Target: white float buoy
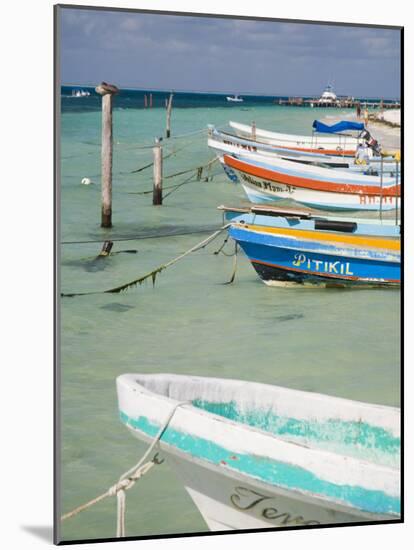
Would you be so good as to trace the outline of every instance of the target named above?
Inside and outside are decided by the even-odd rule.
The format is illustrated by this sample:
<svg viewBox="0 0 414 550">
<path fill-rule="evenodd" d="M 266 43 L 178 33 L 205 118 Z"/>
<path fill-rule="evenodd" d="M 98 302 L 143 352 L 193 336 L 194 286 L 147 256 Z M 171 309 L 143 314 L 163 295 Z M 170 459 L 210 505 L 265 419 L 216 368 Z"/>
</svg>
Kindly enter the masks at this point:
<svg viewBox="0 0 414 550">
<path fill-rule="evenodd" d="M 85 177 L 81 180 L 81 184 L 88 185 L 92 184 L 92 182 L 90 178 Z"/>
</svg>

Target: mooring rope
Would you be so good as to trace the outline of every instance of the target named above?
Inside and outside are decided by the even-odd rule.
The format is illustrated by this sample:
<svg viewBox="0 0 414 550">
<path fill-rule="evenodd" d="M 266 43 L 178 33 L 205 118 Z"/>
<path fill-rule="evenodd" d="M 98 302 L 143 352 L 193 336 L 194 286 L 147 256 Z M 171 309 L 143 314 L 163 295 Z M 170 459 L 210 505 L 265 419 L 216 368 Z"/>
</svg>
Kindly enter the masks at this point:
<svg viewBox="0 0 414 550">
<path fill-rule="evenodd" d="M 177 409 L 181 406 L 187 404 L 191 404 L 187 401 L 181 401 L 176 403 L 173 407 L 147 450 L 137 463 L 132 467 L 121 475 L 117 483 L 111 486 L 108 490 L 97 497 L 77 507 L 71 511 L 61 516 L 61 521 L 71 518 L 108 497 L 113 496 L 117 496 L 117 521 L 116 538 L 125 537 L 126 495 L 126 491 L 132 488 L 138 480 L 150 470 L 155 465 L 160 464 L 164 461 L 157 460 L 158 453 L 149 461 L 145 463 L 144 462 L 152 452 L 164 433 L 171 421 Z"/>
<path fill-rule="evenodd" d="M 164 177 L 164 179 L 169 179 L 175 177 L 179 175 L 183 175 L 190 172 L 196 171 L 200 173 L 200 175 L 199 179 L 201 179 L 201 175 L 203 170 L 218 161 L 218 157 L 214 157 L 214 158 L 209 160 L 205 165 L 200 166 L 189 169 L 175 173 Z"/>
<path fill-rule="evenodd" d="M 227 235 L 222 244 L 217 250 L 212 253 L 215 255 L 217 255 L 221 253 L 227 243 L 229 239 L 229 235 Z"/>
<path fill-rule="evenodd" d="M 229 281 L 223 284 L 231 284 L 234 282 L 236 274 L 237 269 L 238 249 L 238 244 L 239 243 L 235 242 L 235 250 L 233 256 L 233 269 L 232 274 Z"/>
<path fill-rule="evenodd" d="M 162 197 L 164 199 L 177 189 L 183 185 L 190 183 L 194 181 L 201 181 L 202 172 L 207 167 L 210 175 L 211 167 L 218 159 L 217 157 L 212 159 L 204 165 L 197 167 L 189 169 L 165 176 L 164 179 L 170 179 L 180 175 L 191 173 L 190 177 L 178 184 L 173 185 L 169 186 L 163 186 L 163 190 L 168 189 L 174 189 Z M 153 189 L 149 189 L 149 190 L 133 192 L 134 191 L 128 192 L 128 194 L 135 195 L 142 195 L 149 194 L 153 193 Z M 196 180 L 191 181 L 194 176 L 193 172 L 196 172 Z M 208 174 L 206 181 L 208 180 L 209 176 Z"/>
<path fill-rule="evenodd" d="M 152 162 L 145 165 L 137 169 L 133 170 L 129 172 L 120 172 L 118 173 L 122 175 L 127 174 L 131 174 L 138 173 L 144 170 L 153 166 L 154 162 L 152 160 Z M 187 146 L 184 146 L 180 148 L 172 151 L 163 157 L 163 161 L 177 154 L 181 151 L 187 147 Z M 190 145 L 192 144 L 187 145 L 189 146 Z"/>
<path fill-rule="evenodd" d="M 170 141 L 180 139 L 187 137 L 193 136 L 199 134 L 207 133 L 209 128 L 203 128 L 197 130 L 186 133 L 175 135 L 173 135 L 168 138 L 163 138 L 164 143 L 172 142 Z M 131 143 L 127 143 L 117 142 L 116 145 L 119 146 L 125 146 L 124 150 L 132 149 L 149 149 L 153 147 L 153 144 L 148 144 L 140 142 Z M 217 127 L 217 129 L 223 128 L 226 124 L 221 127 Z"/>
<path fill-rule="evenodd" d="M 204 128 L 194 131 L 177 135 L 173 135 L 168 138 L 169 140 L 178 139 L 179 139 L 190 136 L 194 136 L 194 135 L 206 133 L 208 130 L 208 128 L 204 127 Z"/>
<path fill-rule="evenodd" d="M 147 144 L 138 142 L 128 143 L 123 143 L 119 141 L 114 141 L 113 147 L 121 151 L 140 150 L 149 150 L 153 148 L 155 144 Z M 203 129 L 192 132 L 175 136 L 171 136 L 170 138 L 163 138 L 163 143 L 166 145 L 172 140 L 180 139 L 189 136 L 193 136 L 197 134 L 203 134 L 209 130 L 205 128 Z M 91 155 L 95 155 L 99 152 L 95 150 L 90 152 L 79 153 L 74 155 L 62 156 L 60 160 L 69 160 L 75 158 L 79 158 Z M 102 144 L 91 142 L 82 142 L 95 147 L 98 147 Z M 192 142 L 187 145 L 183 146 L 180 150 L 192 145 Z"/>
<path fill-rule="evenodd" d="M 173 193 L 180 188 L 185 185 L 191 183 L 193 183 L 200 180 L 194 180 L 194 175 L 192 174 L 182 182 L 178 184 L 171 186 L 170 185 L 171 190 L 163 196 L 163 200 L 164 200 Z"/>
<path fill-rule="evenodd" d="M 190 235 L 204 233 L 211 231 L 216 228 L 212 227 L 211 228 L 193 231 L 178 233 L 171 232 L 167 233 L 150 235 L 145 235 L 130 237 L 111 238 L 110 240 L 113 242 L 117 242 L 132 241 L 152 239 L 173 237 Z M 86 244 L 99 243 L 103 243 L 105 239 L 96 239 L 77 241 L 63 241 L 59 244 L 63 245 Z"/>
<path fill-rule="evenodd" d="M 237 253 L 237 246 L 233 253 L 228 253 L 224 251 L 224 249 L 226 245 L 229 240 L 230 236 L 228 235 L 227 235 L 222 244 L 217 250 L 212 253 L 215 255 L 219 255 L 220 253 L 227 257 L 232 257 L 236 255 Z"/>
<path fill-rule="evenodd" d="M 195 182 L 200 180 L 195 179 L 195 180 L 192 178 L 196 177 L 192 174 L 182 182 L 181 183 L 168 186 L 163 186 L 163 191 L 167 189 L 172 189 L 173 191 L 171 191 L 163 196 L 163 200 L 175 190 L 183 185 Z M 136 195 L 140 195 L 153 194 L 153 188 L 148 190 L 137 192 L 129 192 L 128 194 Z"/>
<path fill-rule="evenodd" d="M 227 224 L 193 247 L 166 263 L 158 267 L 145 275 L 117 287 L 105 290 L 74 293 L 60 293 L 61 297 L 70 297 L 110 293 L 119 293 L 129 288 L 134 287 L 138 284 L 141 285 L 146 279 L 151 278 L 154 286 L 156 278 L 156 276 L 161 272 L 185 257 L 190 254 L 205 247 L 221 233 L 228 228 L 232 224 Z"/>
</svg>

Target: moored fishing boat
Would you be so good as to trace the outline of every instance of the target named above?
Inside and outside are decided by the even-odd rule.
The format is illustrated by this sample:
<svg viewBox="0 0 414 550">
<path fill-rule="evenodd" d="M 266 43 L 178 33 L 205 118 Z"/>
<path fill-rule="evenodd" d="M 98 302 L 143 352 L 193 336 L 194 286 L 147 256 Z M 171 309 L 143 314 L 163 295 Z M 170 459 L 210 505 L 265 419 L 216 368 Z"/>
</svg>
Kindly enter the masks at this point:
<svg viewBox="0 0 414 550">
<path fill-rule="evenodd" d="M 352 157 L 337 155 L 327 155 L 318 151 L 305 152 L 294 149 L 290 149 L 260 142 L 248 138 L 244 138 L 218 130 L 212 125 L 208 126 L 209 133 L 208 142 L 208 146 L 219 153 L 252 152 L 263 154 L 266 156 L 278 155 L 282 158 L 291 159 L 295 159 L 305 163 L 307 162 L 312 163 L 323 162 L 334 167 L 342 167 L 347 168 L 353 161 Z"/>
<path fill-rule="evenodd" d="M 150 442 L 158 433 L 160 450 L 170 467 L 180 479 L 211 530 L 266 528 L 399 519 L 400 513 L 400 413 L 399 409 L 246 381 L 166 374 L 125 374 L 116 379 L 121 422 L 138 438 Z"/>
<path fill-rule="evenodd" d="M 400 282 L 400 226 L 390 221 L 386 223 L 372 223 L 366 220 L 340 219 L 328 218 L 313 214 L 308 211 L 266 208 L 259 205 L 244 210 L 220 207 L 225 213 L 226 219 L 232 223 L 228 233 L 242 248 L 260 277 L 269 286 L 290 286 L 295 285 L 337 287 L 369 287 L 398 286 Z"/>
<path fill-rule="evenodd" d="M 279 133 L 257 128 L 252 126 L 230 121 L 229 124 L 235 131 L 238 136 L 253 139 L 264 143 L 301 151 L 309 152 L 316 151 L 332 155 L 337 155 L 354 156 L 356 149 L 361 142 L 365 141 L 365 129 L 363 124 L 350 121 L 342 121 L 332 126 L 329 126 L 318 121 L 314 121 L 313 126 L 314 131 L 311 136 L 287 134 Z M 357 136 L 342 133 L 347 130 L 357 132 Z M 332 134 L 328 137 L 319 135 L 319 133 L 327 133 Z"/>
<path fill-rule="evenodd" d="M 355 158 L 344 156 L 334 156 L 316 152 L 302 152 L 297 150 L 277 147 L 251 140 L 240 138 L 231 134 L 218 130 L 213 126 L 209 124 L 208 145 L 220 158 L 225 154 L 229 154 L 239 158 L 255 158 L 260 160 L 261 156 L 271 163 L 273 159 L 281 159 L 330 168 L 338 168 L 347 169 L 368 175 L 388 174 L 396 171 L 395 165 L 396 157 L 391 155 L 383 156 L 376 156 L 371 148 L 367 146 L 361 147 L 361 156 L 358 149 Z"/>
<path fill-rule="evenodd" d="M 399 207 L 400 187 L 399 163 L 395 163 L 395 172 L 390 175 L 380 175 L 376 176 L 357 172 L 350 170 L 332 170 L 328 168 L 295 162 L 278 158 L 268 159 L 258 155 L 240 156 L 224 154 L 221 158 L 224 165 L 235 174 L 242 185 L 250 201 L 256 203 L 267 203 L 286 199 L 319 209 L 332 210 L 392 210 Z"/>
</svg>

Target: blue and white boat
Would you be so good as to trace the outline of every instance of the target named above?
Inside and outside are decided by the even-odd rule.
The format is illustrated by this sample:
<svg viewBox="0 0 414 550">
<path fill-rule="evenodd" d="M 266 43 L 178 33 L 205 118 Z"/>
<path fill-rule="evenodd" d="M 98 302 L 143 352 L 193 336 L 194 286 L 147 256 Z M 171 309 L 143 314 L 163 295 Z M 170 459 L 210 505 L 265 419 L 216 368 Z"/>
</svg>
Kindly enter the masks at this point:
<svg viewBox="0 0 414 550">
<path fill-rule="evenodd" d="M 229 121 L 230 127 L 235 131 L 237 135 L 243 138 L 253 139 L 261 142 L 283 148 L 293 149 L 304 152 L 315 152 L 324 153 L 329 155 L 354 156 L 356 150 L 359 144 L 364 141 L 365 129 L 363 124 L 351 121 L 342 121 L 330 127 L 318 121 L 314 121 L 312 135 L 297 135 L 280 133 L 254 127 L 250 125 L 241 124 L 233 121 Z M 346 134 L 345 131 L 355 132 L 356 135 Z M 319 134 L 330 134 L 329 136 Z"/>
<path fill-rule="evenodd" d="M 374 175 L 348 169 L 334 169 L 312 165 L 276 157 L 269 158 L 253 153 L 247 154 L 223 154 L 221 160 L 229 177 L 237 177 L 250 201 L 254 203 L 272 203 L 283 200 L 294 201 L 300 204 L 323 210 L 366 211 L 375 211 L 394 210 L 399 207 L 401 188 L 401 177 L 399 163 L 394 163 L 394 171 L 386 174 Z"/>
<path fill-rule="evenodd" d="M 236 136 L 216 129 L 213 125 L 208 125 L 208 145 L 218 156 L 221 161 L 224 154 L 232 155 L 238 158 L 262 158 L 266 161 L 271 163 L 273 159 L 280 159 L 326 167 L 346 169 L 368 175 L 380 175 L 381 172 L 388 175 L 395 171 L 396 161 L 393 155 L 379 156 L 367 145 L 361 148 L 361 155 L 358 159 L 358 150 L 355 157 L 336 155 L 328 155 L 318 151 L 304 152 L 293 149 L 266 144 Z"/>
<path fill-rule="evenodd" d="M 124 374 L 116 379 L 120 419 L 133 436 L 150 443 L 158 435 L 160 453 L 181 481 L 211 530 L 226 530 L 355 523 L 367 521 L 400 521 L 400 409 L 247 381 L 168 374 Z"/>
<path fill-rule="evenodd" d="M 358 286 L 371 287 L 400 285 L 400 226 L 391 220 L 381 223 L 366 220 L 331 218 L 315 215 L 307 211 L 253 207 L 242 212 L 238 209 L 221 207 L 227 220 L 231 222 L 229 234 L 242 248 L 258 274 L 265 283 L 271 286 L 288 286 L 300 284 L 308 286 L 326 286 L 331 287 Z"/>
</svg>

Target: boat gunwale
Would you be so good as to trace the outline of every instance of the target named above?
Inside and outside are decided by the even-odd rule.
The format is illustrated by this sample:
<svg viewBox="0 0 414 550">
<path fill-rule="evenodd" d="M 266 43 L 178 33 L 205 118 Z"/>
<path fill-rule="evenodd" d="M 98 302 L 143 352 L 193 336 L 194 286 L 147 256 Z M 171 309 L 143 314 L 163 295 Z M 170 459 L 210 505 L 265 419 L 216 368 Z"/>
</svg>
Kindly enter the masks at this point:
<svg viewBox="0 0 414 550">
<path fill-rule="evenodd" d="M 181 409 L 185 410 L 190 413 L 199 415 L 234 427 L 240 430 L 251 432 L 271 440 L 287 448 L 298 447 L 309 453 L 322 457 L 333 458 L 337 461 L 350 460 L 354 465 L 361 464 L 366 467 L 375 468 L 389 472 L 399 472 L 399 468 L 374 462 L 366 459 L 339 453 L 333 451 L 288 440 L 282 438 L 278 435 L 251 425 L 231 419 L 195 406 L 189 401 L 178 408 L 174 416 L 179 415 Z M 378 424 L 376 426 L 392 433 L 394 437 L 400 438 L 401 418 L 400 408 L 375 404 L 371 404 L 340 397 L 330 396 L 314 392 L 308 392 L 301 390 L 296 390 L 279 386 L 274 386 L 281 389 L 300 394 L 312 394 L 312 396 L 326 398 L 329 400 L 345 402 L 355 404 L 364 408 L 377 408 L 381 411 L 388 411 L 394 414 L 399 414 L 400 421 L 395 434 L 393 429 L 389 427 L 387 428 Z M 118 376 L 117 380 L 124 382 L 128 379 L 128 387 L 133 383 L 141 389 L 141 391 L 134 389 L 132 390 L 138 393 L 154 399 L 159 399 L 166 403 L 176 405 L 180 402 L 180 400 L 149 390 L 144 386 L 136 381 L 135 377 L 141 375 L 129 373 Z M 250 384 L 256 384 L 267 387 L 273 387 L 273 385 L 245 381 L 240 381 Z M 233 379 L 209 378 L 209 380 L 220 380 L 240 382 L 239 380 Z M 259 457 L 273 459 L 264 455 L 254 455 Z M 196 377 L 188 375 L 188 378 L 194 378 L 203 379 L 203 377 Z M 162 419 L 156 418 L 157 423 Z M 196 428 L 193 433 L 198 433 Z M 187 375 L 175 375 L 187 377 Z M 253 456 L 255 453 L 248 453 Z M 146 375 L 151 377 L 156 375 Z"/>
<path fill-rule="evenodd" d="M 275 156 L 290 156 L 296 159 L 300 159 L 302 157 L 306 157 L 309 161 L 316 160 L 323 162 L 329 161 L 338 163 L 339 159 L 343 159 L 341 166 L 350 163 L 354 157 L 354 153 L 350 154 L 343 154 L 338 151 L 336 155 L 333 152 L 327 153 L 322 152 L 327 150 L 313 149 L 304 149 L 272 144 L 251 140 L 223 132 L 220 132 L 220 138 L 216 133 L 208 138 L 207 145 L 214 150 L 224 152 L 223 150 L 227 148 L 232 148 L 231 152 L 238 153 L 242 152 L 247 153 L 252 153 L 272 158 Z M 225 143 L 227 138 L 231 143 Z"/>
<path fill-rule="evenodd" d="M 350 134 L 339 134 L 341 135 L 333 134 L 339 138 L 335 140 L 333 137 L 322 136 L 318 133 L 314 132 L 310 135 L 304 135 L 286 134 L 278 132 L 274 132 L 256 127 L 256 137 L 261 136 L 266 139 L 290 142 L 295 142 L 298 144 L 316 141 L 316 142 L 325 145 L 333 145 L 348 141 L 348 145 L 352 146 L 354 141 L 356 146 L 359 143 L 360 139 Z M 252 126 L 247 124 L 240 123 L 233 121 L 229 121 L 229 126 L 235 130 L 243 133 L 252 134 Z M 340 153 L 347 152 L 341 150 Z"/>
<path fill-rule="evenodd" d="M 235 213 L 235 216 L 229 220 L 230 224 L 237 217 L 243 214 L 251 215 L 256 217 L 261 216 L 272 219 L 279 218 L 288 220 L 309 221 L 313 220 L 318 221 L 342 221 L 355 223 L 359 226 L 369 226 L 389 228 L 390 227 L 400 227 L 400 224 L 395 224 L 395 218 L 386 218 L 381 220 L 377 218 L 364 218 L 347 216 L 343 216 L 329 212 L 328 214 L 317 212 L 313 208 L 305 207 L 277 206 L 277 203 L 271 203 L 267 205 L 259 203 L 248 203 L 233 207 L 222 204 L 217 207 L 217 210 L 227 213 Z"/>
<path fill-rule="evenodd" d="M 309 243 L 319 243 L 322 247 L 335 246 L 339 247 L 339 244 L 344 250 L 365 251 L 383 253 L 388 252 L 396 258 L 389 261 L 400 263 L 400 247 L 396 246 L 394 249 L 391 245 L 393 243 L 398 244 L 399 238 L 398 236 L 377 237 L 373 236 L 359 235 L 355 236 L 347 233 L 328 231 L 321 233 L 325 230 L 317 230 L 295 229 L 265 226 L 254 223 L 247 223 L 235 222 L 230 223 L 232 228 L 266 236 L 270 238 L 277 238 L 290 239 L 300 246 L 300 242 Z M 372 244 L 353 242 L 358 240 L 359 236 L 361 240 L 365 239 L 374 241 Z M 380 242 L 375 243 L 376 240 L 390 241 L 390 246 L 384 245 L 380 246 Z M 294 235 L 295 232 L 309 232 L 309 235 L 303 236 Z M 322 249 L 318 252 L 329 254 L 329 250 Z M 289 248 L 294 249 L 294 246 L 283 246 L 279 248 Z M 378 258 L 373 258 L 362 256 L 368 260 L 375 260 Z M 330 235 L 340 237 L 337 239 L 333 238 L 329 240 Z M 342 237 L 349 237 L 354 236 L 353 240 Z M 332 254 L 336 254 L 333 249 Z M 273 244 L 268 243 L 270 247 Z M 315 233 L 317 234 L 311 237 Z"/>
</svg>

